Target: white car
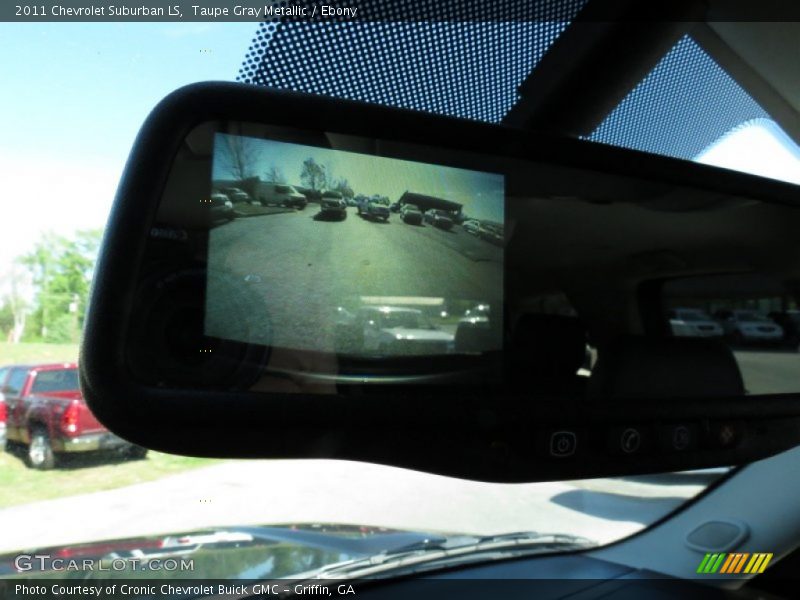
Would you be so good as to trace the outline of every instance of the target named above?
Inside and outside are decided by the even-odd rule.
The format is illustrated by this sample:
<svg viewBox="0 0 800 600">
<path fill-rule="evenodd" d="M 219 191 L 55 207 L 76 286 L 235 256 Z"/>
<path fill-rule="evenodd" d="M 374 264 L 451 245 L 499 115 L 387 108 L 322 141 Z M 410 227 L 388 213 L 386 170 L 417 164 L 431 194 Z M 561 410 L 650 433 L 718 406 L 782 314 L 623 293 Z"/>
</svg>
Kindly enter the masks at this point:
<svg viewBox="0 0 800 600">
<path fill-rule="evenodd" d="M 782 327 L 771 320 L 766 316 L 753 310 L 743 310 L 718 311 L 715 315 L 728 336 L 736 343 L 780 343 L 784 337 L 784 332 Z"/>
<path fill-rule="evenodd" d="M 463 229 L 468 233 L 474 235 L 478 235 L 480 231 L 481 227 L 480 222 L 474 219 L 472 220 L 466 220 L 462 225 Z"/>
<path fill-rule="evenodd" d="M 220 193 L 225 194 L 233 203 L 246 202 L 250 202 L 250 196 L 245 192 L 239 188 L 232 187 L 220 189 Z"/>
<path fill-rule="evenodd" d="M 669 320 L 670 326 L 673 336 L 678 337 L 716 337 L 720 338 L 724 336 L 725 332 L 722 326 L 717 322 L 707 313 L 701 309 L 687 308 L 677 308 L 669 312 Z"/>
<path fill-rule="evenodd" d="M 231 220 L 235 217 L 234 210 L 234 206 L 228 196 L 219 192 L 211 193 L 210 200 L 209 212 L 208 216 L 211 221 L 222 220 Z"/>
<path fill-rule="evenodd" d="M 430 323 L 424 313 L 418 309 L 389 306 L 370 306 L 360 308 L 357 318 L 358 323 L 363 323 L 363 347 L 365 351 L 374 351 L 391 355 L 440 355 L 452 352 L 454 345 L 454 334 L 442 330 Z"/>
<path fill-rule="evenodd" d="M 307 203 L 307 198 L 290 185 L 268 182 L 260 182 L 256 185 L 255 200 L 265 206 L 280 206 L 288 208 L 304 209 Z"/>
</svg>

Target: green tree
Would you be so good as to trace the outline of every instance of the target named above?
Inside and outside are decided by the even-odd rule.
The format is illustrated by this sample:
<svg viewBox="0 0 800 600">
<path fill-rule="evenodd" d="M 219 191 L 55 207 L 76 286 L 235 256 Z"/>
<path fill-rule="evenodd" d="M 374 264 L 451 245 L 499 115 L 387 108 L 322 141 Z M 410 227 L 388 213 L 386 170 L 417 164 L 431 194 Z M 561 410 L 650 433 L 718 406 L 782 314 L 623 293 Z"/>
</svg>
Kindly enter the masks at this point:
<svg viewBox="0 0 800 600">
<path fill-rule="evenodd" d="M 23 290 L 28 279 L 28 275 L 19 264 L 14 264 L 0 277 L 0 285 L 7 291 L 2 299 L 2 305 L 0 309 L 0 330 L 3 338 L 15 343 L 19 342 L 25 330 L 27 316 L 30 310 L 28 301 Z"/>
<path fill-rule="evenodd" d="M 286 178 L 281 168 L 273 164 L 265 173 L 266 181 L 275 183 L 286 184 Z"/>
<path fill-rule="evenodd" d="M 328 179 L 325 168 L 317 163 L 313 158 L 310 157 L 303 162 L 300 178 L 303 185 L 315 191 L 322 191 L 326 187 Z"/>
<path fill-rule="evenodd" d="M 0 341 L 5 341 L 13 330 L 14 326 L 14 314 L 8 301 L 4 301 L 0 307 Z"/>
<path fill-rule="evenodd" d="M 34 306 L 25 338 L 29 340 L 40 340 L 50 342 L 76 342 L 85 317 L 91 279 L 102 233 L 98 230 L 79 231 L 71 238 L 50 234 L 45 235 L 32 250 L 19 261 L 31 271 L 35 293 Z"/>
<path fill-rule="evenodd" d="M 333 187 L 334 190 L 340 192 L 344 198 L 353 198 L 355 194 L 347 179 L 343 178 L 338 179 Z"/>
<path fill-rule="evenodd" d="M 261 154 L 258 142 L 250 138 L 229 135 L 224 137 L 224 142 L 219 146 L 217 158 L 224 169 L 226 169 L 234 179 L 241 181 L 254 177 Z"/>
</svg>

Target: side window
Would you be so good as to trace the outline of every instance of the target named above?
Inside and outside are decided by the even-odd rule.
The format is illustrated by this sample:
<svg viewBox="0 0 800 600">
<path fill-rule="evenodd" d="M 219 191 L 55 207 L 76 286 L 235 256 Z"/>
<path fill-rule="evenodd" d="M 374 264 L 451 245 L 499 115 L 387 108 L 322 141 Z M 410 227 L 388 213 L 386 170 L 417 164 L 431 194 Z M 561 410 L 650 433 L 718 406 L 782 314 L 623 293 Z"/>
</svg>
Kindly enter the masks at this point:
<svg viewBox="0 0 800 600">
<path fill-rule="evenodd" d="M 665 283 L 662 292 L 662 303 L 665 313 L 665 329 L 672 337 L 701 338 L 718 341 L 729 347 L 739 366 L 748 394 L 795 393 L 800 391 L 798 380 L 800 373 L 800 307 L 796 293 L 800 288 L 797 282 L 784 282 L 765 274 L 751 274 L 697 276 L 672 280 Z M 681 317 L 677 320 L 670 320 L 669 315 L 677 310 Z"/>
<path fill-rule="evenodd" d="M 16 396 L 20 394 L 25 383 L 28 371 L 26 368 L 18 368 L 16 369 L 12 369 L 7 382 L 3 390 L 5 394 L 12 396 Z"/>
</svg>

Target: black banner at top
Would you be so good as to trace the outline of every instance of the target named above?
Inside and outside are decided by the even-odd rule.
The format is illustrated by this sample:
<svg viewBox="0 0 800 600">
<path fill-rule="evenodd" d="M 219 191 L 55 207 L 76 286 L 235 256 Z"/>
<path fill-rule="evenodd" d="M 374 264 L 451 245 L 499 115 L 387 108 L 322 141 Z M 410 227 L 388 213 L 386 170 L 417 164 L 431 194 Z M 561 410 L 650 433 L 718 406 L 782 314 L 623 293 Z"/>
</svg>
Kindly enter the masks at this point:
<svg viewBox="0 0 800 600">
<path fill-rule="evenodd" d="M 579 12 L 578 18 L 587 21 L 771 21 L 800 21 L 800 3 L 793 0 L 761 0 L 757 2 L 732 0 L 579 0 L 440 0 L 433 1 L 375 0 L 272 1 L 262 0 L 38 0 L 29 2 L 11 0 L 0 3 L 0 21 L 15 22 L 230 22 L 295 20 L 320 22 L 395 21 L 554 21 L 566 12 Z"/>
</svg>

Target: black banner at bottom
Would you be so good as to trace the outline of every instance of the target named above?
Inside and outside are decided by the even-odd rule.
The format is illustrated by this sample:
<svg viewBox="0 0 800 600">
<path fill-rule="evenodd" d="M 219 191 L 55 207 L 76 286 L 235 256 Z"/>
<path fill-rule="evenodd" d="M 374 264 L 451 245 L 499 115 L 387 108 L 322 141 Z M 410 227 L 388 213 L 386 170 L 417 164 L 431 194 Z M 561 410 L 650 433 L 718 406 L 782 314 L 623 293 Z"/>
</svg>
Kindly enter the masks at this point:
<svg viewBox="0 0 800 600">
<path fill-rule="evenodd" d="M 576 579 L 478 579 L 453 578 L 446 576 L 435 578 L 404 578 L 389 580 L 277 580 L 256 582 L 231 580 L 109 580 L 92 579 L 38 580 L 0 579 L 0 600 L 75 600 L 89 598 L 140 600 L 161 600 L 210 598 L 216 600 L 238 600 L 246 598 L 265 600 L 295 597 L 317 598 L 400 599 L 426 600 L 487 598 L 554 599 L 568 597 L 572 600 L 589 600 L 599 598 L 606 600 L 626 600 L 653 598 L 678 600 L 741 597 L 740 593 L 712 586 L 719 580 L 693 580 L 634 578 L 626 577 L 608 580 Z M 771 597 L 761 592 L 760 597 Z"/>
</svg>

